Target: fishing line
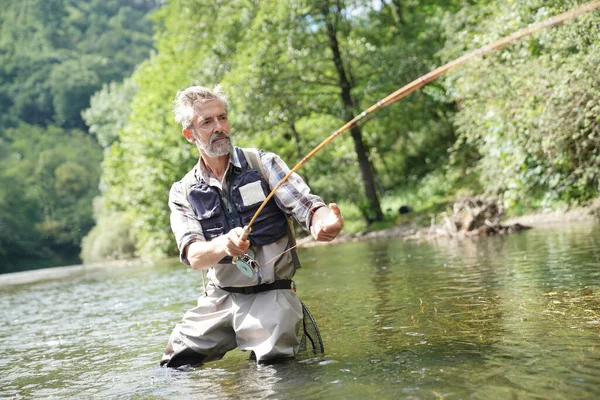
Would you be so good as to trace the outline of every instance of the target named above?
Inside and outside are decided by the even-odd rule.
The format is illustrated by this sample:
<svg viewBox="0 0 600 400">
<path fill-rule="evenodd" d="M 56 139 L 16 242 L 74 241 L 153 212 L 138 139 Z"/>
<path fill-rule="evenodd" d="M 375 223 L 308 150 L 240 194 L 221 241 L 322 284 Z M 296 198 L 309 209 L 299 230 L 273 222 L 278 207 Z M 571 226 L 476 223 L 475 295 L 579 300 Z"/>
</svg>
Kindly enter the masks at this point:
<svg viewBox="0 0 600 400">
<path fill-rule="evenodd" d="M 299 246 L 299 243 L 296 243 L 295 245 L 287 249 L 279 254 L 275 256 L 271 259 L 267 261 L 262 265 L 265 266 L 274 261 L 286 253 L 294 249 Z"/>
<path fill-rule="evenodd" d="M 386 107 L 396 102 L 450 71 L 464 64 L 471 59 L 489 54 L 505 47 L 517 40 L 542 30 L 556 26 L 570 19 L 596 9 L 600 7 L 600 0 L 596 0 L 591 2 L 520 30 L 462 56 L 442 66 L 437 68 L 413 81 L 382 99 L 362 112 L 337 130 L 319 144 L 288 172 L 263 201 L 248 224 L 244 228 L 243 240 L 247 238 L 251 231 L 251 227 L 260 213 L 275 193 L 289 178 L 295 172 L 300 168 L 321 149 L 339 135 L 352 127 L 356 126 L 358 122 L 382 107 Z"/>
</svg>

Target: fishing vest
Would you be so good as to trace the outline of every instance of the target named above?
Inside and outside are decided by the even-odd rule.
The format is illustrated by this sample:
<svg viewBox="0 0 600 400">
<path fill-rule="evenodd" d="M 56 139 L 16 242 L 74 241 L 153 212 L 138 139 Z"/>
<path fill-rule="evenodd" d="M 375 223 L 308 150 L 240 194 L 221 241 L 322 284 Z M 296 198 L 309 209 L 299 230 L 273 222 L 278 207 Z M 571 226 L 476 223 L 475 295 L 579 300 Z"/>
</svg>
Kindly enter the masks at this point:
<svg viewBox="0 0 600 400">
<path fill-rule="evenodd" d="M 241 148 L 235 148 L 241 167 L 232 166 L 226 190 L 229 208 L 224 202 L 217 188 L 210 186 L 203 179 L 189 186 L 187 196 L 196 218 L 200 222 L 206 240 L 209 241 L 228 232 L 235 227 L 243 227 L 248 224 L 263 201 L 270 192 L 268 184 L 262 177 L 260 172 L 251 168 Z M 253 223 L 249 239 L 253 246 L 259 246 L 272 243 L 284 237 L 288 232 L 288 221 L 285 214 L 279 208 L 275 202 L 274 198 L 271 198 Z"/>
</svg>

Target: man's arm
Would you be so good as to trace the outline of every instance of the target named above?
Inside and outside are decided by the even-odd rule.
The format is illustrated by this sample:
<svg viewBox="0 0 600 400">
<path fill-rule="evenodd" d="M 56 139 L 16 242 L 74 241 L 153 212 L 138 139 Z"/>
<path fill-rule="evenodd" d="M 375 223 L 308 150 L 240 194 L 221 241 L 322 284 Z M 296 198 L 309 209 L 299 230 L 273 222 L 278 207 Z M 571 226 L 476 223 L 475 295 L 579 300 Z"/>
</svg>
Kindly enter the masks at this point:
<svg viewBox="0 0 600 400">
<path fill-rule="evenodd" d="M 250 243 L 246 240 L 241 240 L 242 228 L 235 228 L 226 234 L 207 242 L 204 236 L 200 222 L 194 217 L 194 213 L 187 199 L 184 182 L 180 181 L 172 185 L 169 196 L 169 202 L 171 227 L 175 236 L 180 253 L 180 259 L 182 263 L 189 265 L 196 270 L 205 269 L 215 265 L 225 256 L 239 256 L 246 252 Z"/>
<path fill-rule="evenodd" d="M 247 240 L 242 239 L 243 229 L 238 227 L 233 229 L 226 234 L 218 237 L 209 242 L 203 241 L 196 241 L 189 244 L 184 250 L 184 254 L 193 269 L 198 270 L 207 269 L 213 266 L 226 256 L 240 256 L 246 253 L 251 243 Z"/>
<path fill-rule="evenodd" d="M 298 174 L 293 173 L 290 177 L 275 193 L 275 199 L 280 207 L 293 215 L 298 223 L 313 234 L 314 238 L 319 241 L 330 241 L 336 238 L 343 227 L 343 218 L 337 204 L 331 203 L 328 208 L 321 198 L 311 193 L 309 187 Z M 283 160 L 275 154 L 263 152 L 260 157 L 271 188 L 275 187 L 290 170 Z"/>
</svg>

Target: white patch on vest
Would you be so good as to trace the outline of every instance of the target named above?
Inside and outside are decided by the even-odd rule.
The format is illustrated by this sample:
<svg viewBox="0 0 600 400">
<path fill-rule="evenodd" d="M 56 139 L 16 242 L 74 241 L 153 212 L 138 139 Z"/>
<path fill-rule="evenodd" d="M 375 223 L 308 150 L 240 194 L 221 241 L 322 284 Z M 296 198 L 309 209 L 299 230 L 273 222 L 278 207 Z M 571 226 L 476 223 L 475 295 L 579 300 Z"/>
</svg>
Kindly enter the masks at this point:
<svg viewBox="0 0 600 400">
<path fill-rule="evenodd" d="M 263 191 L 260 181 L 256 181 L 245 185 L 240 187 L 239 191 L 242 198 L 243 204 L 245 206 L 249 206 L 258 203 L 262 202 L 266 197 Z"/>
</svg>

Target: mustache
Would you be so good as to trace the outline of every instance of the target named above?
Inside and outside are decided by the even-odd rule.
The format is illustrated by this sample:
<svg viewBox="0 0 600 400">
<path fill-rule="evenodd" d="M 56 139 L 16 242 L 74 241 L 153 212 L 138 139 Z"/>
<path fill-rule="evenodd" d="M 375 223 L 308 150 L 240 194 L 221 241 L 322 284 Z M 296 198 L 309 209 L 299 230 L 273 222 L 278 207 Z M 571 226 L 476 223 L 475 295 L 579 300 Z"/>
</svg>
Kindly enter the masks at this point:
<svg viewBox="0 0 600 400">
<path fill-rule="evenodd" d="M 225 139 L 223 138 L 230 140 L 230 135 L 226 133 L 216 133 L 212 135 L 210 139 L 210 144 L 213 144 L 213 142 L 220 139 Z"/>
</svg>

